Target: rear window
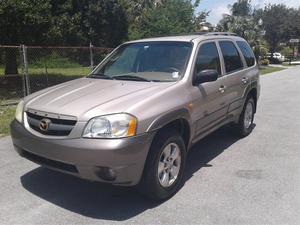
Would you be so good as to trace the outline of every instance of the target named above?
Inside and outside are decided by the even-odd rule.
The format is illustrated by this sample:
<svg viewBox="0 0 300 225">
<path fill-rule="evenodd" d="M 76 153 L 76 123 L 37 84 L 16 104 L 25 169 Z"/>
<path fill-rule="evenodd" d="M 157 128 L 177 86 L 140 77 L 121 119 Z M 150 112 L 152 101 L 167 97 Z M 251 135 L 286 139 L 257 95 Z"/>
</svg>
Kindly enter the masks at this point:
<svg viewBox="0 0 300 225">
<path fill-rule="evenodd" d="M 253 53 L 250 47 L 246 42 L 242 41 L 237 41 L 237 45 L 238 45 L 244 57 L 248 67 L 250 67 L 254 65 L 255 63 L 255 58 Z"/>
<path fill-rule="evenodd" d="M 226 73 L 229 73 L 240 69 L 243 68 L 243 65 L 239 54 L 237 49 L 233 43 L 234 42 L 228 41 L 220 41 L 219 43 L 223 56 L 225 64 Z"/>
</svg>

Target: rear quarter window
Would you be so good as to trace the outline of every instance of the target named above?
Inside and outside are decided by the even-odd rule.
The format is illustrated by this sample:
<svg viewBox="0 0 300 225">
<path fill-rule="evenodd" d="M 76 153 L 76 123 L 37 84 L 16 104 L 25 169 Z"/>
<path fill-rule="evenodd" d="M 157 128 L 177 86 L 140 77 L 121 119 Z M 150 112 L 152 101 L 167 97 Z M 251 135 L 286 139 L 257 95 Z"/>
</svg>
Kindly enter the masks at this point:
<svg viewBox="0 0 300 225">
<path fill-rule="evenodd" d="M 250 47 L 246 42 L 242 41 L 237 41 L 237 44 L 241 51 L 244 57 L 248 67 L 250 67 L 254 65 L 255 63 L 255 58 L 253 52 Z"/>
</svg>

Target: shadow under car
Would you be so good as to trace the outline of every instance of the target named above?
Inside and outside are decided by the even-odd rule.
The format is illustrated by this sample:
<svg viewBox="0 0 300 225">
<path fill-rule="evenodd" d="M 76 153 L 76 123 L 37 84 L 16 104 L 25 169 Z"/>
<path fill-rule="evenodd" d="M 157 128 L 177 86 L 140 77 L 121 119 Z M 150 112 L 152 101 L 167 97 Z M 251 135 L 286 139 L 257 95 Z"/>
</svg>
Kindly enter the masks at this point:
<svg viewBox="0 0 300 225">
<path fill-rule="evenodd" d="M 140 195 L 135 188 L 127 187 L 120 187 L 89 181 L 54 171 L 41 167 L 39 167 L 25 174 L 21 178 L 21 182 L 24 188 L 35 195 L 58 206 L 76 213 L 92 218 L 110 220 L 123 221 L 133 217 L 143 212 L 148 209 L 154 208 L 160 204 L 147 200 Z M 233 136 L 228 126 L 225 126 L 200 141 L 193 146 L 188 155 L 187 160 L 184 181 L 186 181 L 192 177 L 192 175 L 203 167 L 212 167 L 208 163 L 229 147 L 239 139 Z"/>
</svg>

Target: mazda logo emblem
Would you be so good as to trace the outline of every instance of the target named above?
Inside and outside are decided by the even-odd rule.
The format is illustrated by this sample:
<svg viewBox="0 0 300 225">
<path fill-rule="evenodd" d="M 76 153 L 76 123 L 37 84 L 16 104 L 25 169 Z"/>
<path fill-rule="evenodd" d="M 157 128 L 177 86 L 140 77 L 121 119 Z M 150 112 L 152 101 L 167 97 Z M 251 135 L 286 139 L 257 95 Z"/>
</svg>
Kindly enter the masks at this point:
<svg viewBox="0 0 300 225">
<path fill-rule="evenodd" d="M 48 131 L 50 123 L 51 123 L 51 120 L 46 118 L 44 118 L 40 121 L 39 126 L 40 130 L 45 132 Z"/>
</svg>

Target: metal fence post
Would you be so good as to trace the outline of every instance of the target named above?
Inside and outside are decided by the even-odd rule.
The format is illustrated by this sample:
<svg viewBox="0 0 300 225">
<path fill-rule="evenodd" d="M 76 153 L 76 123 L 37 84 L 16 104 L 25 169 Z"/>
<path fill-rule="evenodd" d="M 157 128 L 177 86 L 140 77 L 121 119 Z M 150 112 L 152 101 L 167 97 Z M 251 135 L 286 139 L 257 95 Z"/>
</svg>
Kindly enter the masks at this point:
<svg viewBox="0 0 300 225">
<path fill-rule="evenodd" d="M 23 67 L 22 67 L 24 79 L 24 84 L 25 94 L 26 96 L 30 94 L 30 84 L 28 74 L 28 68 L 27 51 L 27 47 L 25 45 L 21 45 L 22 53 L 22 57 Z"/>
<path fill-rule="evenodd" d="M 93 46 L 91 42 L 90 43 L 89 47 L 90 53 L 90 62 L 91 72 L 94 68 L 94 64 L 93 55 Z"/>
<path fill-rule="evenodd" d="M 23 52 L 23 48 L 21 44 L 19 47 L 20 60 L 21 66 L 22 73 L 21 71 L 22 77 L 22 82 L 23 96 L 24 98 L 27 94 L 25 93 L 27 92 L 26 89 L 25 79 L 24 66 L 24 61 Z"/>
</svg>

